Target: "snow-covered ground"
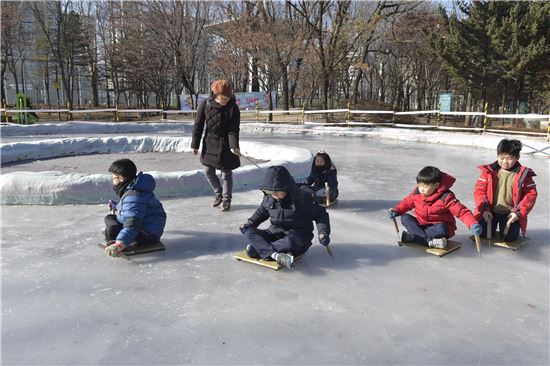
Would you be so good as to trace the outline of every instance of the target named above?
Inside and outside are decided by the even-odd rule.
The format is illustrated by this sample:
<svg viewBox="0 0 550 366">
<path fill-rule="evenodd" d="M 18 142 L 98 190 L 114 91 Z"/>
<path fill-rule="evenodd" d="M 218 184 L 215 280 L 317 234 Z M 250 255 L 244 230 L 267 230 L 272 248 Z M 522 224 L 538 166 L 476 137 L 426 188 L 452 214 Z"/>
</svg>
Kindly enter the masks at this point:
<svg viewBox="0 0 550 366">
<path fill-rule="evenodd" d="M 338 136 L 339 132 L 318 136 L 266 134 L 243 129 L 243 141 L 253 144 L 283 145 L 315 152 L 322 148 L 331 154 L 339 171 L 340 200 L 330 211 L 334 261 L 316 241 L 294 271 L 274 271 L 233 260 L 232 255 L 246 245 L 237 227 L 251 215 L 261 200 L 261 192 L 242 186 L 234 195 L 231 212 L 223 213 L 211 207 L 211 194 L 162 200 L 169 218 L 163 239 L 168 251 L 127 260 L 107 258 L 96 246 L 107 209 L 104 204 L 38 206 L 26 205 L 2 205 L 2 364 L 408 364 L 516 364 L 549 365 L 549 159 L 524 154 L 520 161 L 535 170 L 539 194 L 537 204 L 529 217 L 528 244 L 518 251 L 484 247 L 482 260 L 467 237 L 468 231 L 460 222 L 456 240 L 463 242 L 460 251 L 441 258 L 396 245 L 396 234 L 385 212 L 411 191 L 417 171 L 426 165 L 435 165 L 458 178 L 453 191 L 464 204 L 473 207 L 472 187 L 479 174 L 475 166 L 494 161 L 497 148 L 452 146 L 439 143 Z M 165 173 L 163 157 L 158 153 L 157 171 Z M 93 137 L 100 132 L 83 131 L 82 136 Z M 21 138 L 27 142 L 45 138 L 41 136 Z M 456 134 L 456 139 L 470 139 L 466 134 Z"/>
</svg>

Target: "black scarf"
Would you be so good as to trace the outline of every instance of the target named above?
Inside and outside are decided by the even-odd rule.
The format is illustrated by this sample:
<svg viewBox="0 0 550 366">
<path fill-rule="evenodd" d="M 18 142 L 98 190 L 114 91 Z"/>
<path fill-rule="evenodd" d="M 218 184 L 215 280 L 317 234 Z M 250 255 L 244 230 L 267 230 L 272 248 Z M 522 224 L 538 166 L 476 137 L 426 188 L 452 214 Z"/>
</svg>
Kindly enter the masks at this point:
<svg viewBox="0 0 550 366">
<path fill-rule="evenodd" d="M 134 179 L 128 179 L 128 180 L 121 182 L 115 185 L 113 185 L 113 189 L 117 194 L 120 197 L 118 198 L 122 198 L 123 194 L 125 193 L 126 189 L 128 186 L 133 180 Z"/>
</svg>

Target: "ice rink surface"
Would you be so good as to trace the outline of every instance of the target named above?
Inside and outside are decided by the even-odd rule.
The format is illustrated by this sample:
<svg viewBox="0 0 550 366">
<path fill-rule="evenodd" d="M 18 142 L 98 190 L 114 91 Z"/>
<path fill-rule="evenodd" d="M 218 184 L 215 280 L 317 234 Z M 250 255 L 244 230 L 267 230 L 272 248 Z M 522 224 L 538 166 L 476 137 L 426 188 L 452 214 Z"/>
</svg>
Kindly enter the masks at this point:
<svg viewBox="0 0 550 366">
<path fill-rule="evenodd" d="M 223 213 L 211 207 L 212 196 L 163 200 L 168 219 L 163 241 L 168 249 L 163 253 L 133 258 L 131 262 L 106 257 L 96 245 L 102 240 L 100 232 L 107 209 L 105 205 L 47 206 L 2 206 L 2 364 L 62 365 L 94 364 L 301 364 L 448 365 L 549 365 L 549 159 L 522 155 L 520 162 L 537 172 L 538 200 L 529 217 L 528 244 L 516 252 L 500 248 L 482 247 L 483 259 L 477 254 L 466 227 L 460 221 L 455 239 L 463 243 L 461 250 L 441 258 L 396 244 L 396 234 L 386 212 L 413 189 L 417 171 L 431 164 L 458 178 L 453 190 L 463 204 L 473 209 L 473 186 L 480 173 L 475 166 L 495 161 L 496 150 L 354 137 L 269 136 L 243 135 L 242 139 L 309 148 L 313 153 L 322 148 L 331 155 L 338 169 L 340 202 L 329 210 L 332 227 L 331 244 L 336 259 L 332 260 L 317 240 L 292 272 L 284 269 L 279 272 L 234 260 L 231 256 L 246 245 L 238 229 L 260 204 L 261 194 L 258 190 L 235 192 L 230 213 Z M 163 154 L 155 154 L 156 170 L 163 171 Z M 120 156 L 105 156 L 107 164 Z M 74 164 L 84 163 L 80 156 Z"/>
</svg>

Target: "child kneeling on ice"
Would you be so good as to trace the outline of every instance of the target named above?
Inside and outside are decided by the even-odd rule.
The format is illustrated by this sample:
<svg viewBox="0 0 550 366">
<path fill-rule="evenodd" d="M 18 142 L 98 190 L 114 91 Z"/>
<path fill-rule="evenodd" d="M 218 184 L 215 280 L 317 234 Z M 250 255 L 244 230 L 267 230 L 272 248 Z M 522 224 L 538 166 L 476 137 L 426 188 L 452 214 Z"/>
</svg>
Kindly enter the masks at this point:
<svg viewBox="0 0 550 366">
<path fill-rule="evenodd" d="M 469 209 L 461 204 L 450 189 L 454 183 L 456 179 L 435 167 L 429 166 L 422 169 L 416 177 L 417 187 L 394 208 L 390 210 L 389 218 L 393 219 L 398 216 L 402 215 L 401 221 L 407 230 L 402 232 L 401 242 L 417 242 L 432 247 L 444 249 L 447 245 L 447 238 L 453 237 L 456 230 L 456 221 L 454 217 L 458 217 L 465 225 L 469 227 L 474 235 L 481 235 L 482 229 Z M 406 213 L 414 208 L 415 216 Z"/>
<path fill-rule="evenodd" d="M 310 174 L 305 181 L 298 183 L 302 189 L 311 194 L 319 202 L 326 203 L 326 197 L 325 184 L 328 183 L 329 191 L 329 197 L 331 202 L 335 201 L 339 194 L 338 189 L 337 171 L 336 168 L 332 162 L 330 156 L 325 151 L 321 150 L 314 156 Z"/>
<path fill-rule="evenodd" d="M 312 244 L 313 234 L 313 221 L 316 221 L 319 242 L 326 247 L 329 243 L 330 227 L 329 216 L 325 209 L 314 202 L 308 194 L 299 189 L 288 170 L 282 166 L 274 166 L 268 168 L 260 188 L 264 193 L 263 200 L 254 214 L 248 219 L 247 223 L 241 225 L 240 230 L 245 236 L 249 243 L 245 249 L 249 257 L 265 259 L 272 258 L 278 263 L 284 265 L 289 268 L 293 268 L 294 256 L 298 256 L 306 252 Z M 271 224 L 266 230 L 258 229 L 259 224 L 269 219 Z"/>
<path fill-rule="evenodd" d="M 136 165 L 130 159 L 120 159 L 112 163 L 108 171 L 112 174 L 113 189 L 120 198 L 119 203 L 109 201 L 109 206 L 117 214 L 110 214 L 105 217 L 105 239 L 109 245 L 105 249 L 106 254 L 113 257 L 119 256 L 121 252 L 129 246 L 155 244 L 159 241 L 163 233 L 166 221 L 166 214 L 161 203 L 155 196 L 153 192 L 156 185 L 154 178 L 150 175 L 142 172 L 137 173 Z"/>
</svg>

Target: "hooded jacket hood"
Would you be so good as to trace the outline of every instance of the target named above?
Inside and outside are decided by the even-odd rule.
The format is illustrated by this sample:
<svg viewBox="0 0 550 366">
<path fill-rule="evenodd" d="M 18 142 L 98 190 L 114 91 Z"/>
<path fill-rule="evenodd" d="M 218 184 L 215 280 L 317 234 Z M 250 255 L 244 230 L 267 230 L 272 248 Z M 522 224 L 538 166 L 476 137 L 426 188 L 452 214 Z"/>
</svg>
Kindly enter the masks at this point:
<svg viewBox="0 0 550 366">
<path fill-rule="evenodd" d="M 295 191 L 296 185 L 289 171 L 283 166 L 272 166 L 267 169 L 266 174 L 259 188 L 262 190 L 279 191 L 283 191 L 289 193 Z"/>
<path fill-rule="evenodd" d="M 436 191 L 431 195 L 427 197 L 423 197 L 425 201 L 433 201 L 438 199 L 454 185 L 456 178 L 444 172 L 440 172 L 440 183 Z M 414 191 L 414 194 L 420 194 L 420 193 L 417 187 Z"/>
<path fill-rule="evenodd" d="M 156 186 L 156 183 L 153 177 L 149 174 L 144 174 L 143 172 L 139 172 L 139 173 L 134 180 L 136 182 L 132 185 L 130 185 L 129 189 L 143 192 L 147 192 L 149 193 L 153 192 Z"/>
</svg>

